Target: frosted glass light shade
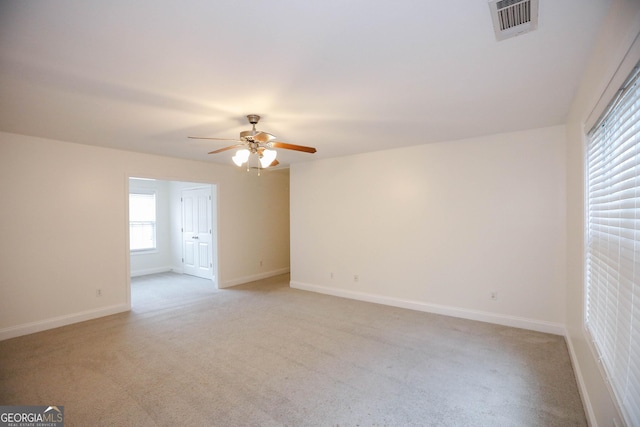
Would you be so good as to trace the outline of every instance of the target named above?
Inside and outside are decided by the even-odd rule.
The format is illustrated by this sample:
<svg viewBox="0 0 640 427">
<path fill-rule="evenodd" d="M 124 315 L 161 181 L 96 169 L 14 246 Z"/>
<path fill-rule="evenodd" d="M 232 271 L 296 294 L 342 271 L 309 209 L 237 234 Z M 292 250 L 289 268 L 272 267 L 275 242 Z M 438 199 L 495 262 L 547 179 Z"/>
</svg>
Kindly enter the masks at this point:
<svg viewBox="0 0 640 427">
<path fill-rule="evenodd" d="M 237 154 L 232 157 L 233 162 L 238 166 L 242 166 L 246 161 L 247 163 L 250 153 L 251 152 L 247 149 L 241 149 L 236 152 L 236 153 Z"/>
<path fill-rule="evenodd" d="M 265 149 L 262 154 L 260 161 L 262 168 L 268 168 L 275 159 L 277 154 L 278 153 L 274 150 Z"/>
</svg>

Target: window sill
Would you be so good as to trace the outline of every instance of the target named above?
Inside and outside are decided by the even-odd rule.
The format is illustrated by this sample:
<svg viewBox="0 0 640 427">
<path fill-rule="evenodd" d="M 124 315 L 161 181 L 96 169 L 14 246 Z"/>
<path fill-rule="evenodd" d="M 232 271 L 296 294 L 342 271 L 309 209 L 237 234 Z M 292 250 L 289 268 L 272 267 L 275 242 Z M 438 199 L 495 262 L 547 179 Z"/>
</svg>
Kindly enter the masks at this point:
<svg viewBox="0 0 640 427">
<path fill-rule="evenodd" d="M 158 250 L 156 249 L 143 249 L 139 250 L 130 250 L 130 255 L 134 256 L 135 255 L 146 255 L 151 254 L 158 253 Z"/>
</svg>

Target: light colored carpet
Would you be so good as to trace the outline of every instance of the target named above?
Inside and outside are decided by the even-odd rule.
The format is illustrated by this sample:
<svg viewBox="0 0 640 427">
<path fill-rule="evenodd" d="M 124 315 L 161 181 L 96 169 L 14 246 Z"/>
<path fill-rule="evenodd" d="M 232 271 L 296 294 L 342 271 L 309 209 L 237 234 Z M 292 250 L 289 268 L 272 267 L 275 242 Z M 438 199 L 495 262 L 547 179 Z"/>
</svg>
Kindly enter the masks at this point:
<svg viewBox="0 0 640 427">
<path fill-rule="evenodd" d="M 180 426 L 586 426 L 586 421 L 563 337 L 327 296 L 289 288 L 287 275 L 222 290 L 211 289 L 210 281 L 168 273 L 133 279 L 133 311 L 0 342 L 0 405 L 64 405 L 67 426 Z"/>
</svg>

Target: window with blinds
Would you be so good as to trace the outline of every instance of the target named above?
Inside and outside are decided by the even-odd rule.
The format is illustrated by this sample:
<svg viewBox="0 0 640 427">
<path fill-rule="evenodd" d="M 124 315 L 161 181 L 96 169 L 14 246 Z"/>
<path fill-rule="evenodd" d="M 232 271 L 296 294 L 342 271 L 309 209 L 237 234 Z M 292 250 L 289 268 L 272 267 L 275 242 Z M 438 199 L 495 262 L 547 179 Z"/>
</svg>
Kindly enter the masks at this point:
<svg viewBox="0 0 640 427">
<path fill-rule="evenodd" d="M 587 157 L 587 201 L 586 299 L 585 322 L 599 355 L 612 390 L 628 425 L 640 425 L 640 147 L 640 73 L 637 65 L 630 77 L 620 90 L 600 121 L 596 124 L 589 134 Z"/>
<path fill-rule="evenodd" d="M 154 191 L 147 193 L 129 193 L 129 213 L 130 235 L 130 251 L 140 251 L 156 249 L 156 195 Z"/>
</svg>

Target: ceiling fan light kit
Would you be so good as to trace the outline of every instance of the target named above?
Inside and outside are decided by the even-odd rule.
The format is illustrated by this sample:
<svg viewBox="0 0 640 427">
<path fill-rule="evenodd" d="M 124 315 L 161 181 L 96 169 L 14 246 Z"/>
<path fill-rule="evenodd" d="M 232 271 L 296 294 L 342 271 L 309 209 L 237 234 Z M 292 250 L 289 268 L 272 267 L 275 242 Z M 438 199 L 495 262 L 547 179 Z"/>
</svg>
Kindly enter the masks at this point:
<svg viewBox="0 0 640 427">
<path fill-rule="evenodd" d="M 240 139 L 201 137 L 188 136 L 192 139 L 234 141 L 239 143 L 237 144 L 209 152 L 209 154 L 215 154 L 236 148 L 238 149 L 232 159 L 235 164 L 240 167 L 246 163 L 248 172 L 250 170 L 249 163 L 251 155 L 255 154 L 258 158 L 259 163 L 258 170 L 276 166 L 280 163 L 276 160 L 277 152 L 271 148 L 279 148 L 305 152 L 314 154 L 317 150 L 313 147 L 302 146 L 275 141 L 276 136 L 266 132 L 257 131 L 255 126 L 260 121 L 260 116 L 255 114 L 251 114 L 246 116 L 252 126 L 252 130 L 240 132 Z"/>
</svg>

